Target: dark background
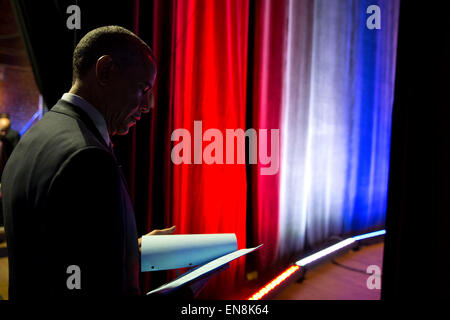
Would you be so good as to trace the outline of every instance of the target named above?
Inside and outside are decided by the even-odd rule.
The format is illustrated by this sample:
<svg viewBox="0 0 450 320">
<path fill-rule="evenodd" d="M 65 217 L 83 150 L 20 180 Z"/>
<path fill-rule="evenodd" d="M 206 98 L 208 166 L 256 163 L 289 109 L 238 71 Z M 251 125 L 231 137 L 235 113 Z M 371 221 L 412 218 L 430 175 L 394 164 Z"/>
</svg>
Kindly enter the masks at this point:
<svg viewBox="0 0 450 320">
<path fill-rule="evenodd" d="M 449 187 L 450 179 L 450 105 L 449 101 L 450 83 L 450 27 L 441 3 L 431 5 L 402 1 L 400 11 L 396 77 L 394 102 L 388 201 L 382 287 L 382 299 L 406 298 L 425 299 L 450 296 L 449 286 L 450 226 L 450 192 Z"/>
</svg>

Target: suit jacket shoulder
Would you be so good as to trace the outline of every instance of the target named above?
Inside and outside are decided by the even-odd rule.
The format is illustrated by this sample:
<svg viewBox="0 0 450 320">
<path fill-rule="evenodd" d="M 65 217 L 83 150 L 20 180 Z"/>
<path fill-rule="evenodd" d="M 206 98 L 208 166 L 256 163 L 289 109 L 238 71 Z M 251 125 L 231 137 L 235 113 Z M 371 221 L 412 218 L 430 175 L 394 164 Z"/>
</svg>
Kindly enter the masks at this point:
<svg viewBox="0 0 450 320">
<path fill-rule="evenodd" d="M 105 145 L 95 127 L 89 123 L 90 119 L 85 115 L 76 107 L 62 100 L 60 100 L 43 118 L 24 134 L 11 155 L 5 168 L 2 178 L 3 189 L 7 188 L 9 183 L 13 181 L 20 181 L 27 184 L 21 184 L 26 190 L 29 199 L 33 198 L 37 201 L 42 198 L 42 192 L 47 192 L 51 181 L 64 162 L 77 152 L 88 147 L 95 148 L 102 150 L 106 153 L 111 154 Z"/>
<path fill-rule="evenodd" d="M 133 211 L 115 159 L 90 119 L 78 108 L 60 100 L 51 110 L 22 137 L 7 163 L 2 178 L 3 205 L 7 238 L 10 269 L 10 298 L 34 294 L 29 289 L 31 283 L 43 293 L 53 296 L 80 294 L 96 295 L 121 294 L 127 281 L 124 266 L 126 257 L 124 236 L 126 219 L 131 226 L 128 242 L 137 247 L 137 237 L 133 223 Z M 82 271 L 82 291 L 71 291 L 66 287 L 67 269 L 71 265 L 78 265 Z M 43 250 L 30 250 L 30 246 L 38 239 Z M 108 239 L 108 245 L 104 245 L 108 234 L 115 235 Z M 33 272 L 27 270 L 33 260 Z"/>
</svg>

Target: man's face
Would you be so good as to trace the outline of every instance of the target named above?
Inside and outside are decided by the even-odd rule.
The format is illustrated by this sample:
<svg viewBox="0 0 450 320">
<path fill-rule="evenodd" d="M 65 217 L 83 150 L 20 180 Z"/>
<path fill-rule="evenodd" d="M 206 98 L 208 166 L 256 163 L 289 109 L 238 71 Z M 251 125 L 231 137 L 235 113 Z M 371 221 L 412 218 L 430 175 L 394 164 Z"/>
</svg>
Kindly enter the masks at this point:
<svg viewBox="0 0 450 320">
<path fill-rule="evenodd" d="M 128 133 L 129 128 L 133 126 L 140 118 L 142 113 L 150 112 L 150 91 L 153 86 L 155 76 L 152 72 L 150 61 L 146 61 L 140 65 L 124 68 L 119 70 L 115 68 L 115 73 L 110 84 L 107 89 L 106 94 L 105 101 L 107 105 L 107 114 L 106 119 L 110 135 L 124 135 Z"/>
<path fill-rule="evenodd" d="M 8 133 L 10 129 L 10 120 L 6 118 L 1 118 L 0 121 L 0 138 L 5 138 Z"/>
</svg>

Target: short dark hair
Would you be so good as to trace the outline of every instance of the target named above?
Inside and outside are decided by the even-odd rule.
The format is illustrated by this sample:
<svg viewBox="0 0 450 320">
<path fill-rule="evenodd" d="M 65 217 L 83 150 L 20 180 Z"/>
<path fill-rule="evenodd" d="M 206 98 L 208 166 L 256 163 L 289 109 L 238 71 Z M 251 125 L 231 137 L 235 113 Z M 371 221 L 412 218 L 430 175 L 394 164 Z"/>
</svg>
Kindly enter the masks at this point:
<svg viewBox="0 0 450 320">
<path fill-rule="evenodd" d="M 0 119 L 4 118 L 9 119 L 10 119 L 10 117 L 9 113 L 0 113 Z"/>
<path fill-rule="evenodd" d="M 104 55 L 109 55 L 122 67 L 126 67 L 143 62 L 145 58 L 150 59 L 151 63 L 152 72 L 156 74 L 156 68 L 155 59 L 152 50 L 145 42 L 132 32 L 120 26 L 105 26 L 93 30 L 87 33 L 78 43 L 73 53 L 73 81 L 86 75 L 92 66 L 94 66 L 99 58 Z"/>
</svg>

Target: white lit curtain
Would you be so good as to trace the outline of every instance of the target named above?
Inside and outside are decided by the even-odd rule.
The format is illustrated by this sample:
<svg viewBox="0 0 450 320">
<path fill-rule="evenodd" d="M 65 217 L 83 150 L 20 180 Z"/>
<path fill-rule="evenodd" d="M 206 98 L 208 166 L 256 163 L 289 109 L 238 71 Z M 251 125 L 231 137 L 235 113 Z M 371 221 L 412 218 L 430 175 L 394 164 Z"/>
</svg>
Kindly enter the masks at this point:
<svg viewBox="0 0 450 320">
<path fill-rule="evenodd" d="M 386 208 L 391 126 L 399 4 L 399 0 L 368 1 L 354 0 L 318 1 L 292 0 L 286 2 L 287 27 L 282 98 L 280 188 L 278 235 L 278 256 L 301 252 L 307 246 L 315 246 L 331 236 L 355 233 L 384 227 Z M 377 5 L 380 10 L 380 29 L 369 29 L 366 24 L 367 20 L 374 12 L 366 13 L 369 5 Z"/>
</svg>

